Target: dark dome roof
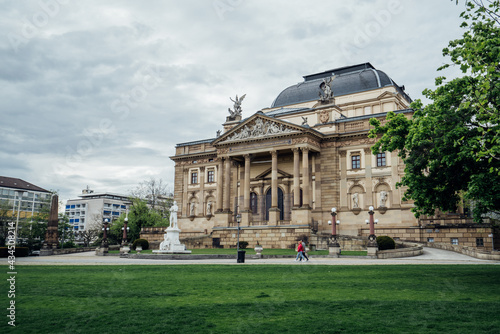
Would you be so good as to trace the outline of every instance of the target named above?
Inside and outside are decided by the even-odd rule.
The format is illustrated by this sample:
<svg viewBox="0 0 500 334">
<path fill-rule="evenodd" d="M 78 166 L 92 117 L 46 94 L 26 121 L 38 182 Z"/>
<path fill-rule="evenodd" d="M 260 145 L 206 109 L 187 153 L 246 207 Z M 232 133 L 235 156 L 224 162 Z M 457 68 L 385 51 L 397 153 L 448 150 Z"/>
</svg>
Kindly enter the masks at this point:
<svg viewBox="0 0 500 334">
<path fill-rule="evenodd" d="M 388 75 L 381 71 L 376 69 L 369 63 L 345 67 L 310 75 L 304 77 L 305 81 L 289 87 L 282 91 L 275 100 L 271 107 L 277 107 L 317 100 L 319 99 L 320 86 L 325 78 L 335 75 L 331 85 L 334 96 L 345 95 L 370 90 L 387 86 L 395 86 L 398 91 L 411 103 L 411 100 L 403 91 Z"/>
</svg>

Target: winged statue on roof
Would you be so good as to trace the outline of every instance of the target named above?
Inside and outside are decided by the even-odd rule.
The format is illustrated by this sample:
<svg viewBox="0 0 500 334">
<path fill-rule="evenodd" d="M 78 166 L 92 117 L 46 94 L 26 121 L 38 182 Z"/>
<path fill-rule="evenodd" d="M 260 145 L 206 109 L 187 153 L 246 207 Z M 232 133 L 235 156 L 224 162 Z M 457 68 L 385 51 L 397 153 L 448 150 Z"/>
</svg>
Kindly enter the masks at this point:
<svg viewBox="0 0 500 334">
<path fill-rule="evenodd" d="M 242 111 L 241 104 L 246 95 L 247 94 L 243 94 L 239 99 L 237 94 L 234 101 L 230 96 L 230 100 L 234 103 L 233 109 L 234 107 L 234 110 L 231 110 L 231 108 L 228 108 L 229 114 L 230 112 L 230 117 L 234 119 L 237 116 L 241 116 Z"/>
<path fill-rule="evenodd" d="M 329 101 L 335 97 L 331 88 L 331 84 L 335 77 L 336 76 L 330 76 L 332 77 L 324 78 L 322 84 L 321 82 L 320 89 L 321 89 L 319 93 L 320 101 L 325 102 Z"/>
</svg>

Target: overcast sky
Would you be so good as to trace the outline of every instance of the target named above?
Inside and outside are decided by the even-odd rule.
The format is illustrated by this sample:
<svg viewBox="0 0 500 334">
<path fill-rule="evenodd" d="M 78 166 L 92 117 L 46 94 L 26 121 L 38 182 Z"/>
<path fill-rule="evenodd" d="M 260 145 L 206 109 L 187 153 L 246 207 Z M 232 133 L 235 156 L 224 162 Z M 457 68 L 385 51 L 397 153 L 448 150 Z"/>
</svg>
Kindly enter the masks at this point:
<svg viewBox="0 0 500 334">
<path fill-rule="evenodd" d="M 436 69 L 446 61 L 441 51 L 450 41 L 462 35 L 459 14 L 465 6 L 448 0 L 379 0 L 375 1 L 315 0 L 165 0 L 147 1 L 61 0 L 13 1 L 1 0 L 0 4 L 2 37 L 0 41 L 0 175 L 20 178 L 46 189 L 59 191 L 61 200 L 76 198 L 87 185 L 97 192 L 113 192 L 127 194 L 141 182 L 150 178 L 163 179 L 173 190 L 174 164 L 170 159 L 177 143 L 212 138 L 225 120 L 232 103 L 228 97 L 247 94 L 242 106 L 244 118 L 270 105 L 278 94 L 288 86 L 303 81 L 302 76 L 339 67 L 367 62 L 386 73 L 414 99 L 421 98 L 422 89 L 433 88 Z M 449 77 L 457 74 L 451 70 Z"/>
</svg>

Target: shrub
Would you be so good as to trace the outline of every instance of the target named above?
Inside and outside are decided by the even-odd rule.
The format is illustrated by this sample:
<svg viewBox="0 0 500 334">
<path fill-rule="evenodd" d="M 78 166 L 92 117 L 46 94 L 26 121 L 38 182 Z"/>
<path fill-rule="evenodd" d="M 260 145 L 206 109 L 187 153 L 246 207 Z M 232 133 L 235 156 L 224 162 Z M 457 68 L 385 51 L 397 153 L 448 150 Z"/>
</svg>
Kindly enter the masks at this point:
<svg viewBox="0 0 500 334">
<path fill-rule="evenodd" d="M 68 241 L 63 244 L 63 248 L 76 248 L 76 244 L 75 246 L 74 242 L 70 241 Z"/>
<path fill-rule="evenodd" d="M 246 249 L 248 245 L 248 242 L 244 241 L 240 241 L 239 244 L 239 248 L 242 249 Z"/>
<path fill-rule="evenodd" d="M 395 249 L 395 242 L 391 237 L 387 236 L 378 236 L 376 239 L 378 246 L 379 250 L 382 250 Z"/>
<path fill-rule="evenodd" d="M 135 250 L 138 245 L 141 245 L 143 250 L 145 250 L 149 249 L 149 242 L 147 240 L 143 239 L 136 239 L 133 244 L 132 248 Z"/>
</svg>

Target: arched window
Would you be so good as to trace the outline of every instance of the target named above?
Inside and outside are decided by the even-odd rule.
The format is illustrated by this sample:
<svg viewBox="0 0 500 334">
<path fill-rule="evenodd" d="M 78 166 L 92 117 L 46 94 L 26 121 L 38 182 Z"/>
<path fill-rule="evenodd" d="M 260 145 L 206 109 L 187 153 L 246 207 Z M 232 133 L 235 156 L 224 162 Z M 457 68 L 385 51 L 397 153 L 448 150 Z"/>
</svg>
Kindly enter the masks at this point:
<svg viewBox="0 0 500 334">
<path fill-rule="evenodd" d="M 251 210 L 253 214 L 257 214 L 257 198 L 258 198 L 256 193 L 255 192 L 251 192 L 250 195 L 250 210 Z"/>
</svg>

